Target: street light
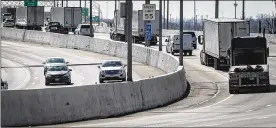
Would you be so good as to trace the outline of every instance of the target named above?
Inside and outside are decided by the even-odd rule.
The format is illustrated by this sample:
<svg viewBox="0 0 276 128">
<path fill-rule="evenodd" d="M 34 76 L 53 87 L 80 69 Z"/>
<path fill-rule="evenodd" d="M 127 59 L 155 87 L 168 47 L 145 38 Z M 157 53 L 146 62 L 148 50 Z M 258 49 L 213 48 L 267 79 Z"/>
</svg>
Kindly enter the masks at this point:
<svg viewBox="0 0 276 128">
<path fill-rule="evenodd" d="M 234 5 L 235 9 L 235 20 L 236 18 L 236 9 L 238 5 L 236 2 L 236 0 L 235 1 Z"/>
</svg>

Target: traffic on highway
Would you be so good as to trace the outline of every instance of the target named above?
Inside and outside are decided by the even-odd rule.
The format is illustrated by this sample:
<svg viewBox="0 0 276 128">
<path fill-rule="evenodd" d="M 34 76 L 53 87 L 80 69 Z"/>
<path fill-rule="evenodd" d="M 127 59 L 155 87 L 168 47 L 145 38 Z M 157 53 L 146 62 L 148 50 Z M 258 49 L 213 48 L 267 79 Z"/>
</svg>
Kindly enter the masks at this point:
<svg viewBox="0 0 276 128">
<path fill-rule="evenodd" d="M 67 7 L 52 6 L 49 12 L 50 16 L 46 16 L 46 6 L 35 6 L 1 7 L 1 100 L 1 108 L 4 112 L 1 117 L 2 127 L 17 126 L 83 127 L 132 127 L 136 126 L 157 127 L 180 127 L 184 126 L 195 127 L 272 127 L 276 126 L 276 103 L 275 99 L 276 93 L 276 35 L 272 31 L 276 30 L 275 17 L 266 21 L 271 27 L 267 27 L 260 23 L 257 33 L 253 30 L 254 24 L 246 18 L 243 9 L 242 18 L 219 17 L 218 0 L 214 1 L 215 9 L 215 16 L 201 19 L 201 28 L 185 29 L 185 24 L 182 11 L 179 16 L 183 18 L 178 22 L 182 28 L 173 29 L 166 29 L 165 3 L 161 0 L 158 4 L 150 4 L 150 0 L 146 0 L 139 10 L 130 5 L 136 1 L 121 2 L 116 0 L 113 18 L 109 20 L 101 18 L 98 24 L 84 21 L 83 11 L 84 7 Z"/>
</svg>

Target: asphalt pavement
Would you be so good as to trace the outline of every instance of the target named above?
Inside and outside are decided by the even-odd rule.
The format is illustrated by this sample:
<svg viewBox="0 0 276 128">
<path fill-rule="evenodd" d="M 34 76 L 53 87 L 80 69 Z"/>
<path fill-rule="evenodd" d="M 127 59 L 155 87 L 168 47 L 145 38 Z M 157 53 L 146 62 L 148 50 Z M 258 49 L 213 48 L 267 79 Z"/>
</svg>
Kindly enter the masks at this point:
<svg viewBox="0 0 276 128">
<path fill-rule="evenodd" d="M 276 101 L 275 99 L 276 95 L 275 91 L 276 81 L 276 45 L 269 44 L 270 51 L 270 55 L 269 59 L 271 91 L 269 92 L 261 92 L 261 90 L 257 90 L 249 92 L 245 92 L 240 94 L 229 94 L 228 89 L 228 76 L 227 72 L 214 70 L 214 68 L 201 65 L 199 59 L 199 52 L 202 47 L 198 45 L 198 49 L 194 50 L 194 56 L 184 56 L 184 67 L 187 74 L 187 78 L 191 86 L 191 91 L 188 97 L 170 105 L 163 107 L 133 114 L 117 118 L 102 119 L 77 122 L 53 125 L 51 126 L 61 126 L 66 127 L 70 126 L 79 127 L 105 127 L 109 126 L 114 127 L 118 126 L 121 127 L 134 127 L 138 126 L 153 127 L 224 127 L 270 127 L 276 125 L 276 113 L 275 115 L 276 107 Z M 158 48 L 158 46 L 150 46 L 153 48 Z M 163 46 L 163 51 L 165 51 L 165 46 Z M 178 55 L 174 56 L 178 58 Z"/>
</svg>

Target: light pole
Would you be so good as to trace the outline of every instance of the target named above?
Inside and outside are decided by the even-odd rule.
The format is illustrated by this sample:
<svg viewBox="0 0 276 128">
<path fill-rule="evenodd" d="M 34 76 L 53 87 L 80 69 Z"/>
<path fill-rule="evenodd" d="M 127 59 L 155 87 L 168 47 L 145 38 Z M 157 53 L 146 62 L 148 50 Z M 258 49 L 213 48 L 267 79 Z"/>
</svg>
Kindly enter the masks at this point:
<svg viewBox="0 0 276 128">
<path fill-rule="evenodd" d="M 170 29 L 168 28 L 169 24 L 169 0 L 167 0 L 167 20 L 166 18 L 167 22 L 167 29 Z"/>
<path fill-rule="evenodd" d="M 196 0 L 194 0 L 194 30 L 196 30 Z"/>
<path fill-rule="evenodd" d="M 245 0 L 243 0 L 242 3 L 242 20 L 245 20 Z"/>
<path fill-rule="evenodd" d="M 92 34 L 93 31 L 92 30 L 93 25 L 92 27 L 92 0 L 90 0 L 90 37 L 94 36 Z"/>
<path fill-rule="evenodd" d="M 234 5 L 235 9 L 235 20 L 236 18 L 236 9 L 238 5 L 236 2 L 236 0 L 235 1 Z"/>
<path fill-rule="evenodd" d="M 218 18 L 219 16 L 219 0 L 216 0 L 215 3 L 215 18 Z"/>
<path fill-rule="evenodd" d="M 126 14 L 127 12 L 127 30 L 129 31 L 126 31 L 130 34 L 127 34 L 128 52 L 127 50 L 127 81 L 133 81 L 132 76 L 132 15 L 133 9 L 132 4 L 132 0 L 126 0 L 126 5 L 127 9 Z"/>
<path fill-rule="evenodd" d="M 106 10 L 106 19 L 108 19 L 108 2 L 107 0 L 106 5 L 107 5 Z"/>
<path fill-rule="evenodd" d="M 159 0 L 159 51 L 162 51 L 162 0 Z"/>
<path fill-rule="evenodd" d="M 183 0 L 180 0 L 180 50 L 179 54 L 180 52 L 179 59 L 179 65 L 182 66 L 183 64 Z"/>
</svg>

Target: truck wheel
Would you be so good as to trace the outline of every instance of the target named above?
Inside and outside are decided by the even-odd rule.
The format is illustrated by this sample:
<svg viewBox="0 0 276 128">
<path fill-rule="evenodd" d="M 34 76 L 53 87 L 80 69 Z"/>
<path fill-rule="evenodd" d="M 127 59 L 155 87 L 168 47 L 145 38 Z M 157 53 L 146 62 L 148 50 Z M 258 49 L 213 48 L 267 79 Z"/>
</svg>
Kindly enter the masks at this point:
<svg viewBox="0 0 276 128">
<path fill-rule="evenodd" d="M 172 50 L 171 49 L 171 54 L 174 55 L 174 51 Z"/>
<path fill-rule="evenodd" d="M 235 94 L 235 91 L 233 90 L 229 90 L 230 95 L 231 94 Z"/>
<path fill-rule="evenodd" d="M 217 71 L 218 70 L 220 69 L 219 60 L 219 59 L 214 58 L 214 67 Z"/>
<path fill-rule="evenodd" d="M 189 56 L 192 56 L 192 51 L 189 51 Z"/>
<path fill-rule="evenodd" d="M 105 81 L 103 79 L 99 79 L 99 82 L 102 83 Z"/>
<path fill-rule="evenodd" d="M 186 51 L 184 52 L 183 50 L 184 56 L 187 56 L 187 52 Z"/>
</svg>

